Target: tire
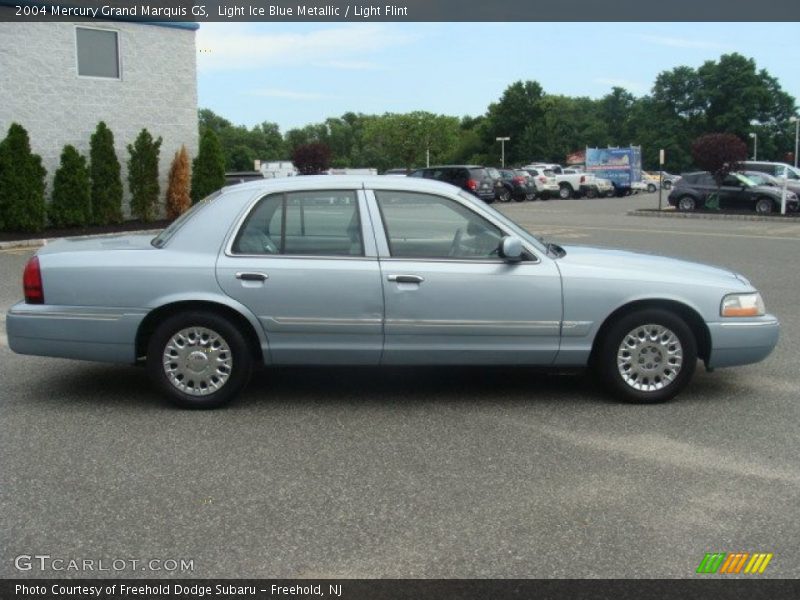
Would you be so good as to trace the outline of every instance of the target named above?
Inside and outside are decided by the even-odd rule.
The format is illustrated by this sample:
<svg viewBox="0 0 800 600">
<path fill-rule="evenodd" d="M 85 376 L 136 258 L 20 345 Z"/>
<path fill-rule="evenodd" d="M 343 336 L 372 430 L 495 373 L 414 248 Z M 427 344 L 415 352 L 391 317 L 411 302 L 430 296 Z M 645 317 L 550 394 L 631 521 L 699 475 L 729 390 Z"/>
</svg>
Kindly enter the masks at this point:
<svg viewBox="0 0 800 600">
<path fill-rule="evenodd" d="M 755 204 L 754 209 L 756 213 L 762 215 L 771 214 L 775 208 L 772 200 L 768 198 L 764 198 L 762 197 L 757 200 Z"/>
<path fill-rule="evenodd" d="M 684 320 L 673 313 L 662 309 L 643 309 L 624 315 L 611 324 L 600 341 L 594 363 L 594 367 L 598 376 L 611 395 L 625 402 L 647 404 L 665 402 L 675 397 L 690 381 L 695 370 L 697 361 L 697 346 L 694 334 Z"/>
<path fill-rule="evenodd" d="M 691 212 L 696 210 L 697 203 L 695 198 L 689 195 L 685 195 L 678 198 L 676 205 L 678 211 L 683 212 Z"/>
<path fill-rule="evenodd" d="M 657 191 L 657 186 L 656 188 L 655 184 L 650 183 L 652 184 L 648 184 L 647 189 L 648 193 L 653 193 Z"/>
<path fill-rule="evenodd" d="M 669 180 L 664 180 L 663 184 L 663 188 L 666 190 L 670 190 L 672 186 L 672 182 Z"/>
<path fill-rule="evenodd" d="M 589 189 L 588 187 L 586 194 L 585 194 L 587 198 L 592 199 L 596 198 L 598 195 L 597 189 L 592 187 L 590 187 Z"/>
<path fill-rule="evenodd" d="M 497 199 L 499 202 L 506 203 L 510 201 L 511 200 L 511 196 L 510 192 L 506 189 L 504 189 L 498 194 Z"/>
<path fill-rule="evenodd" d="M 241 332 L 225 318 L 212 312 L 193 311 L 169 317 L 158 326 L 149 341 L 147 355 L 147 370 L 154 384 L 166 395 L 170 402 L 182 408 L 199 409 L 210 409 L 219 407 L 231 401 L 248 383 L 252 370 L 253 360 L 246 341 Z M 218 367 L 212 370 L 212 359 L 217 359 Z M 167 361 L 167 357 L 175 359 Z"/>
<path fill-rule="evenodd" d="M 524 191 L 513 196 L 513 200 L 516 202 L 522 202 L 526 200 L 526 195 Z"/>
<path fill-rule="evenodd" d="M 573 196 L 573 191 L 571 187 L 567 184 L 562 184 L 559 189 L 559 198 L 563 200 L 569 199 Z"/>
</svg>

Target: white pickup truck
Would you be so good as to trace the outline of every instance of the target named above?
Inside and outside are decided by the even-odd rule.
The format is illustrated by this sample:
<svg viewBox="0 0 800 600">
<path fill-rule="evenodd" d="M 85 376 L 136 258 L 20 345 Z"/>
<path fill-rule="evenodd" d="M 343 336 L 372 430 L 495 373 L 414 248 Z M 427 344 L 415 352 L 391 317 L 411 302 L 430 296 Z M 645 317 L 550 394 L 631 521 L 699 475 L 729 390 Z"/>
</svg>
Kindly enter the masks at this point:
<svg viewBox="0 0 800 600">
<path fill-rule="evenodd" d="M 555 164 L 536 163 L 522 168 L 544 168 L 552 171 L 559 188 L 558 196 L 562 199 L 577 198 L 584 196 L 591 198 L 605 196 L 613 192 L 613 187 L 610 181 L 596 177 L 577 168 L 565 167 Z"/>
</svg>

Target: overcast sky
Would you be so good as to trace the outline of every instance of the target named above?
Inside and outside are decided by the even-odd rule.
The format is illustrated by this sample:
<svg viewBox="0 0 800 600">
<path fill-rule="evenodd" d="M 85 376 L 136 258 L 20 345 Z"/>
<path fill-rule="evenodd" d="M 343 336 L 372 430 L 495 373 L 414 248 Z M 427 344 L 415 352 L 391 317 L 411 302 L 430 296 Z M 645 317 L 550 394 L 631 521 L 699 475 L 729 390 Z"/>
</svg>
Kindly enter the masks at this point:
<svg viewBox="0 0 800 600">
<path fill-rule="evenodd" d="M 290 23 L 210 23 L 201 25 L 197 35 L 200 107 L 208 108 L 236 123 L 250 126 L 263 121 L 277 122 L 283 131 L 352 111 L 366 114 L 420 110 L 457 116 L 479 116 L 514 80 L 537 80 L 547 93 L 599 98 L 618 85 L 639 96 L 649 92 L 658 73 L 682 65 L 695 67 L 733 51 L 755 59 L 757 65 L 776 77 L 785 91 L 800 99 L 800 26 L 796 23 L 417 23 L 294 24 Z"/>
</svg>

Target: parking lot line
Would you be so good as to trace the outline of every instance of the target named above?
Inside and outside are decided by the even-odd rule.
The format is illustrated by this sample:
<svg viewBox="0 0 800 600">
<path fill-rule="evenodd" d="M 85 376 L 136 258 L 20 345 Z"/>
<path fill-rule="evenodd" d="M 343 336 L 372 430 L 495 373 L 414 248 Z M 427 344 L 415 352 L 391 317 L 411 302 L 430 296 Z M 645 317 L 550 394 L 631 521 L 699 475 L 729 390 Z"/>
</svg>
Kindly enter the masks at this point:
<svg viewBox="0 0 800 600">
<path fill-rule="evenodd" d="M 789 241 L 800 241 L 800 232 L 795 236 L 778 236 L 769 234 L 765 235 L 716 232 L 700 231 L 682 231 L 671 229 L 670 230 L 634 228 L 615 228 L 595 226 L 570 226 L 570 229 L 607 231 L 641 233 L 659 233 L 673 235 L 682 235 L 706 237 L 740 238 L 749 239 L 759 239 Z"/>
</svg>

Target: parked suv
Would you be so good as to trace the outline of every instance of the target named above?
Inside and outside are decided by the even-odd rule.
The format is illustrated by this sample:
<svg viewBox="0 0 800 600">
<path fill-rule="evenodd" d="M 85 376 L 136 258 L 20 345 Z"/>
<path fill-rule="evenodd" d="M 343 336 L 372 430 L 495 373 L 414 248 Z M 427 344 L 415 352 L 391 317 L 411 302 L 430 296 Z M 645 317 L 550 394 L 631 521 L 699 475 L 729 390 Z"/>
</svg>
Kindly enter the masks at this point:
<svg viewBox="0 0 800 600">
<path fill-rule="evenodd" d="M 723 181 L 719 189 L 719 209 L 752 210 L 760 214 L 767 214 L 781 211 L 781 192 L 779 188 L 758 185 L 747 177 L 738 173 L 730 173 Z M 717 185 L 712 175 L 708 172 L 687 173 L 676 183 L 668 198 L 668 202 L 680 211 L 692 211 L 706 206 L 706 202 L 711 194 L 717 192 Z M 786 204 L 788 210 L 794 211 L 798 210 L 798 196 L 792 192 L 787 192 Z"/>
<path fill-rule="evenodd" d="M 524 171 L 512 169 L 501 169 L 499 170 L 503 184 L 512 199 L 518 202 L 526 200 L 533 200 L 535 197 L 535 187 L 529 180 L 529 175 Z"/>
<path fill-rule="evenodd" d="M 528 166 L 521 169 L 530 174 L 534 183 L 537 197 L 544 199 L 558 196 L 560 189 L 552 171 L 539 167 Z"/>
<path fill-rule="evenodd" d="M 495 197 L 495 182 L 484 167 L 475 165 L 444 165 L 423 168 L 412 172 L 409 176 L 439 180 L 457 186 L 475 195 L 488 204 L 494 203 Z"/>
</svg>

